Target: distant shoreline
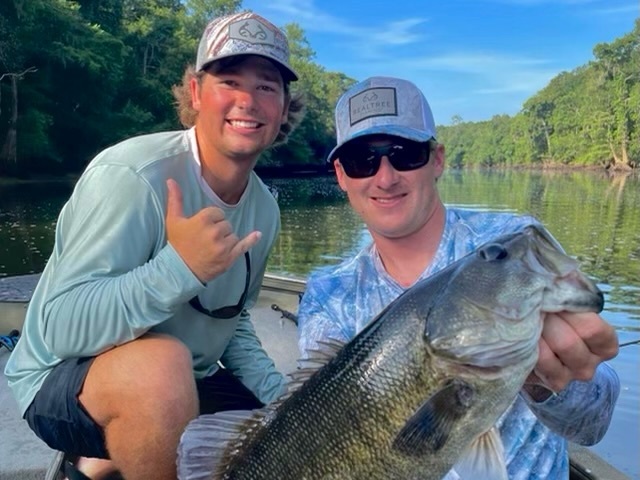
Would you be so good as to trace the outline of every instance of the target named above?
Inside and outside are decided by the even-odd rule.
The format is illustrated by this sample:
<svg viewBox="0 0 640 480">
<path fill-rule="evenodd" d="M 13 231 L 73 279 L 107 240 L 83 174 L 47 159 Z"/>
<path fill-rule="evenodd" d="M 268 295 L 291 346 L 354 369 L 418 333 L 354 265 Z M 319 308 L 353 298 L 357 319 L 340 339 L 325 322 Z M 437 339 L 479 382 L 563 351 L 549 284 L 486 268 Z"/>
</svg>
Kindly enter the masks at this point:
<svg viewBox="0 0 640 480">
<path fill-rule="evenodd" d="M 640 174 L 640 168 L 623 168 L 619 169 L 590 165 L 570 165 L 549 163 L 542 165 L 521 165 L 469 168 L 461 169 L 467 171 L 482 170 L 505 171 L 529 171 L 552 172 L 591 171 L 596 173 L 619 174 Z M 333 168 L 317 165 L 297 166 L 273 167 L 258 167 L 254 170 L 259 176 L 267 178 L 289 178 L 319 176 L 334 176 Z M 75 182 L 81 174 L 66 174 L 61 176 L 49 175 L 35 176 L 27 178 L 23 178 L 0 176 L 0 186 L 5 185 L 28 184 L 56 183 Z M 445 170 L 456 171 L 460 169 L 446 165 Z"/>
</svg>

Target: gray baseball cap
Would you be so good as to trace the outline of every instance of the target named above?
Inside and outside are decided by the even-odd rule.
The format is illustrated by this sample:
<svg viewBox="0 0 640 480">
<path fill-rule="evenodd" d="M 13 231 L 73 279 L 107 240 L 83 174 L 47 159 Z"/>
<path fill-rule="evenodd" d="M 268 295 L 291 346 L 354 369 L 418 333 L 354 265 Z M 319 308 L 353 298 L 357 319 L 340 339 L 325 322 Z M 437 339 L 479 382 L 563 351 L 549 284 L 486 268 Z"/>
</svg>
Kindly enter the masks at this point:
<svg viewBox="0 0 640 480">
<path fill-rule="evenodd" d="M 197 52 L 196 71 L 202 71 L 212 62 L 228 57 L 240 55 L 258 55 L 272 60 L 280 69 L 285 80 L 294 81 L 299 78 L 289 63 L 289 47 L 287 39 L 282 30 L 278 28 L 259 15 L 251 12 L 242 12 L 235 14 L 216 18 L 208 24 L 201 38 Z"/>
<path fill-rule="evenodd" d="M 335 113 L 337 144 L 326 160 L 331 163 L 337 156 L 338 150 L 346 143 L 354 139 L 368 135 L 381 134 L 392 135 L 419 142 L 425 142 L 436 138 L 436 128 L 431 109 L 424 95 L 414 84 L 406 80 L 389 77 L 371 77 L 351 87 L 337 102 Z"/>
</svg>

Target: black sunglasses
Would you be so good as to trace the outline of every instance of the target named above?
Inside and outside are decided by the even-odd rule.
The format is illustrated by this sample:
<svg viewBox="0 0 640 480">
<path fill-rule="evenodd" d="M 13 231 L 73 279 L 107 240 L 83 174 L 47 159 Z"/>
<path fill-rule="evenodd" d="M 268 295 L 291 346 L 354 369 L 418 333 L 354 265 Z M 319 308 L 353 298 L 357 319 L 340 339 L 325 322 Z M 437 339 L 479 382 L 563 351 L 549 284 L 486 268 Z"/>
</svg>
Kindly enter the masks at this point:
<svg viewBox="0 0 640 480">
<path fill-rule="evenodd" d="M 351 178 L 363 178 L 370 177 L 376 174 L 380 168 L 382 156 L 386 156 L 395 170 L 400 171 L 409 171 L 417 169 L 427 164 L 430 157 L 430 142 L 421 143 L 407 140 L 397 139 L 391 145 L 374 146 L 364 141 L 351 141 L 342 146 L 337 155 L 345 174 Z"/>
<path fill-rule="evenodd" d="M 249 253 L 245 252 L 246 273 L 244 290 L 239 300 L 237 305 L 230 306 L 226 306 L 213 310 L 208 310 L 203 307 L 197 295 L 188 302 L 192 307 L 199 312 L 214 318 L 223 319 L 227 319 L 232 318 L 240 314 L 244 308 L 248 292 L 250 281 L 251 266 Z"/>
</svg>

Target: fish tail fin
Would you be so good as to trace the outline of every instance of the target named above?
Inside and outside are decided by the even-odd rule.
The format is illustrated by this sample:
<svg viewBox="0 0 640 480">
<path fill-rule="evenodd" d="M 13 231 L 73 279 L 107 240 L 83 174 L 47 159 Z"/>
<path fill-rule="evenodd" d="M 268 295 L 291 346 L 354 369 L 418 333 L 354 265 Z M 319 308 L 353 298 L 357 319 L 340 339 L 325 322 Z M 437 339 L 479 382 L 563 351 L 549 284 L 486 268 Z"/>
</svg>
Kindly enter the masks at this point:
<svg viewBox="0 0 640 480">
<path fill-rule="evenodd" d="M 493 428 L 477 438 L 464 453 L 459 459 L 454 466 L 455 471 L 459 474 L 461 480 L 485 479 L 498 480 L 508 480 L 508 475 L 505 461 L 504 448 L 498 432 L 495 428 Z"/>
<path fill-rule="evenodd" d="M 202 480 L 216 478 L 213 474 L 221 469 L 228 460 L 225 455 L 228 445 L 239 441 L 242 435 L 242 425 L 255 417 L 255 411 L 230 411 L 207 415 L 202 415 L 191 421 L 187 426 L 181 437 L 178 447 L 177 458 L 177 471 L 179 480 Z"/>
</svg>

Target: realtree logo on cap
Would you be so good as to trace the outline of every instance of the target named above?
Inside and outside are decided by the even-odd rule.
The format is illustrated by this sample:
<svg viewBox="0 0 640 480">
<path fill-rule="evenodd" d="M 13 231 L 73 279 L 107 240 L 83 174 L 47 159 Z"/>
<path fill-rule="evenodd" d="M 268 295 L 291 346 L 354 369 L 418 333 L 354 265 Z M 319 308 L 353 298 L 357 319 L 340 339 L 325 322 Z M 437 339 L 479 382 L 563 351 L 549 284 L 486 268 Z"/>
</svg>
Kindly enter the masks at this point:
<svg viewBox="0 0 640 480">
<path fill-rule="evenodd" d="M 275 46 L 275 33 L 260 21 L 253 18 L 247 19 L 235 22 L 229 25 L 229 37 L 232 39 L 236 39 L 255 44 L 263 44 Z"/>
<path fill-rule="evenodd" d="M 381 87 L 379 88 L 370 88 L 354 96 L 349 99 L 349 105 L 350 125 L 353 125 L 368 118 L 387 115 L 398 116 L 397 108 L 396 93 L 396 89 L 391 87 Z"/>
</svg>

